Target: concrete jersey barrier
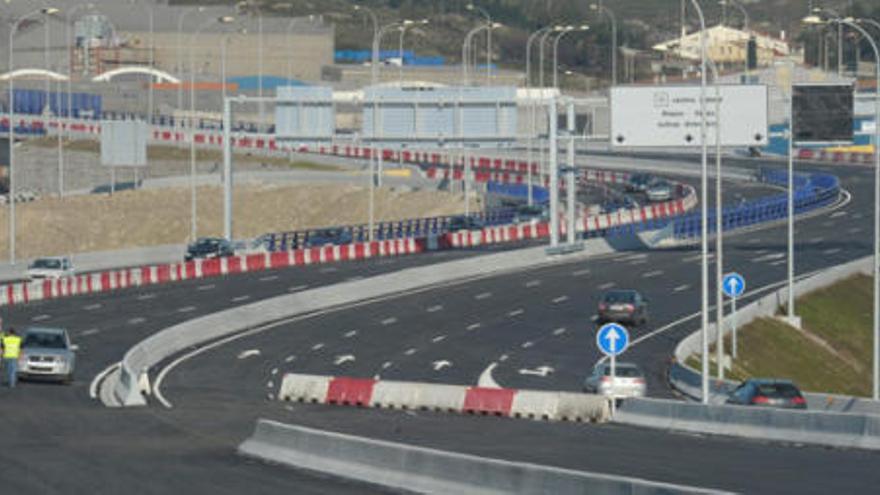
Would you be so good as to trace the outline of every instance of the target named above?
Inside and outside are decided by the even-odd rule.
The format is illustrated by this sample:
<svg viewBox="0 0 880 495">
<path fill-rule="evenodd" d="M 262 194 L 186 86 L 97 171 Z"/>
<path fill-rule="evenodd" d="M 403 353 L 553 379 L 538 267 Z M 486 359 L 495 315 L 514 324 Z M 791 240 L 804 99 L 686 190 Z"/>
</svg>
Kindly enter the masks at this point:
<svg viewBox="0 0 880 495">
<path fill-rule="evenodd" d="M 478 387 L 340 377 L 333 377 L 291 373 L 284 376 L 278 394 L 278 400 L 309 403 L 397 409 L 424 410 L 542 420 L 585 422 L 602 422 L 607 420 L 610 412 L 608 400 L 602 396 L 575 393 Z"/>
<path fill-rule="evenodd" d="M 463 494 L 486 495 L 551 493 L 555 495 L 634 495 L 723 493 L 706 489 L 654 482 L 641 479 L 572 470 L 521 462 L 512 462 L 325 431 L 261 419 L 257 422 L 253 435 L 238 447 L 239 454 L 265 461 L 362 481 L 409 492 L 436 494 Z"/>
<path fill-rule="evenodd" d="M 725 405 L 705 405 L 697 403 L 655 399 L 626 399 L 613 418 L 615 423 L 670 430 L 714 434 L 784 442 L 813 444 L 849 448 L 880 450 L 880 417 L 871 415 L 844 414 L 831 412 L 794 410 Z"/>
</svg>

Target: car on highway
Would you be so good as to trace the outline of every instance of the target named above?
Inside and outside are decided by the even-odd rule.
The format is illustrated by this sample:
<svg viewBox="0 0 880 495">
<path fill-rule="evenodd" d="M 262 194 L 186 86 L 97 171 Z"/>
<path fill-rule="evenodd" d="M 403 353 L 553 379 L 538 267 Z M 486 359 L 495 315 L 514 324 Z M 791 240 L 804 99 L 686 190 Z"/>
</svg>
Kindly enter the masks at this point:
<svg viewBox="0 0 880 495">
<path fill-rule="evenodd" d="M 536 223 L 549 222 L 549 209 L 547 205 L 539 204 L 535 204 L 531 205 L 522 205 L 517 207 L 512 218 L 512 223 L 516 224 L 527 223 Z"/>
<path fill-rule="evenodd" d="M 303 247 L 319 247 L 331 245 L 338 245 L 349 244 L 353 241 L 353 237 L 350 231 L 342 228 L 327 228 L 309 232 L 303 243 Z"/>
<path fill-rule="evenodd" d="M 231 256 L 234 255 L 235 251 L 231 243 L 225 239 L 221 238 L 198 238 L 195 242 L 188 245 L 187 250 L 184 256 L 184 261 L 191 261 L 197 259 L 206 259 Z"/>
<path fill-rule="evenodd" d="M 450 232 L 469 231 L 480 230 L 484 228 L 483 222 L 475 217 L 462 215 L 458 215 L 450 218 L 446 228 Z"/>
<path fill-rule="evenodd" d="M 656 178 L 650 174 L 644 173 L 637 173 L 630 176 L 629 180 L 625 183 L 625 189 L 630 192 L 644 192 L 651 183 Z"/>
<path fill-rule="evenodd" d="M 614 289 L 606 292 L 602 295 L 598 304 L 597 313 L 597 322 L 600 324 L 611 322 L 636 325 L 646 325 L 648 318 L 648 300 L 642 294 L 635 290 L 629 289 Z"/>
<path fill-rule="evenodd" d="M 619 399 L 645 396 L 647 388 L 644 373 L 636 364 L 627 362 L 616 363 L 613 378 L 611 374 L 611 365 L 606 361 L 595 366 L 592 373 L 584 380 L 583 387 L 584 392 L 602 395 L 610 398 Z"/>
<path fill-rule="evenodd" d="M 764 407 L 790 409 L 807 409 L 806 401 L 798 387 L 791 380 L 771 379 L 748 379 L 740 384 L 729 396 L 726 403 L 733 405 Z"/>
<path fill-rule="evenodd" d="M 55 280 L 74 275 L 74 270 L 72 262 L 68 257 L 45 257 L 38 258 L 28 265 L 27 273 L 28 279 L 33 280 L 51 279 Z"/>
<path fill-rule="evenodd" d="M 21 379 L 41 379 L 61 381 L 66 384 L 72 383 L 74 376 L 78 346 L 72 344 L 66 330 L 62 328 L 38 327 L 29 327 L 24 332 L 22 338 L 21 352 L 19 359 L 17 374 Z"/>
<path fill-rule="evenodd" d="M 661 179 L 653 182 L 646 188 L 645 193 L 648 200 L 652 202 L 659 202 L 672 200 L 674 189 L 672 184 L 667 181 Z"/>
</svg>

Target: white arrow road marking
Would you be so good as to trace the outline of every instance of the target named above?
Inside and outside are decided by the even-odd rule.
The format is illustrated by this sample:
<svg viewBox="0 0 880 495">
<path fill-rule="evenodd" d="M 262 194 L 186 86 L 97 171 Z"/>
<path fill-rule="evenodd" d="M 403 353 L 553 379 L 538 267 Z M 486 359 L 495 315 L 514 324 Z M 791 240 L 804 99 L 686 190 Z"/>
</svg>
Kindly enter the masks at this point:
<svg viewBox="0 0 880 495">
<path fill-rule="evenodd" d="M 446 336 L 444 335 L 440 335 L 435 337 L 430 341 L 433 343 L 437 343 L 441 342 L 446 339 Z"/>
<path fill-rule="evenodd" d="M 242 351 L 242 352 L 238 354 L 237 358 L 241 360 L 244 359 L 255 356 L 259 356 L 262 352 L 258 349 L 250 349 L 248 350 Z"/>
<path fill-rule="evenodd" d="M 347 338 L 351 338 L 357 335 L 358 333 L 358 331 L 357 330 L 353 330 L 344 334 L 344 337 Z"/>
<path fill-rule="evenodd" d="M 311 349 L 314 351 L 317 351 L 323 348 L 325 344 L 321 343 L 316 343 L 318 344 L 313 345 Z"/>
<path fill-rule="evenodd" d="M 334 361 L 334 364 L 338 366 L 347 362 L 352 362 L 356 360 L 355 356 L 351 355 L 352 354 L 349 354 L 345 355 L 341 355 L 336 357 Z"/>
<path fill-rule="evenodd" d="M 439 361 L 434 361 L 432 364 L 433 368 L 435 371 L 439 371 L 446 367 L 451 367 L 452 363 L 450 361 L 446 360 L 437 360 Z"/>
<path fill-rule="evenodd" d="M 495 381 L 492 375 L 493 370 L 497 367 L 497 363 L 493 362 L 482 372 L 478 379 L 478 387 L 489 388 L 501 388 L 499 384 Z"/>
<path fill-rule="evenodd" d="M 521 369 L 518 371 L 520 375 L 529 375 L 545 377 L 555 371 L 554 368 L 545 365 L 532 369 Z"/>
</svg>

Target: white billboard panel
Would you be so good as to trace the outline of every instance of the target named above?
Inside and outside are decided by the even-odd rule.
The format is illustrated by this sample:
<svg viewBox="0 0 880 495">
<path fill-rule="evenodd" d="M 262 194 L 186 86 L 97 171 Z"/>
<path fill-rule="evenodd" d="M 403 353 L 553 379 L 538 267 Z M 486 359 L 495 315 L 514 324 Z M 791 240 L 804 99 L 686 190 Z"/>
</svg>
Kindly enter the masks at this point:
<svg viewBox="0 0 880 495">
<path fill-rule="evenodd" d="M 610 140 L 613 147 L 701 147 L 700 86 L 649 86 L 645 87 L 616 87 L 611 89 L 611 125 Z M 720 85 L 721 146 L 765 146 L 768 140 L 768 91 L 765 85 Z M 706 88 L 707 144 L 714 146 L 716 139 L 716 86 L 710 86 Z"/>
<path fill-rule="evenodd" d="M 149 136 L 149 126 L 143 121 L 101 121 L 101 162 L 103 166 L 124 167 L 142 167 L 147 165 L 147 143 Z"/>
</svg>

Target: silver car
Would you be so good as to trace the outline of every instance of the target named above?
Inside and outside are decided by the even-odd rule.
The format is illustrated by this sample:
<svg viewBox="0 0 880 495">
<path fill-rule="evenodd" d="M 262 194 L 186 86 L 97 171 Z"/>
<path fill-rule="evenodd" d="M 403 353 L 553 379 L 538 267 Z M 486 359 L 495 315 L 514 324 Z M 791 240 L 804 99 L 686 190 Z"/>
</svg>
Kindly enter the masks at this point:
<svg viewBox="0 0 880 495">
<path fill-rule="evenodd" d="M 583 385 L 583 391 L 593 393 L 616 399 L 636 397 L 644 397 L 646 393 L 646 384 L 644 375 L 638 366 L 633 363 L 622 362 L 615 365 L 615 375 L 612 380 L 610 363 L 605 362 L 596 365 L 591 375 L 586 378 Z"/>
<path fill-rule="evenodd" d="M 668 182 L 662 180 L 658 180 L 650 184 L 645 191 L 648 200 L 652 202 L 659 202 L 672 200 L 673 194 L 673 186 Z"/>
<path fill-rule="evenodd" d="M 77 346 L 71 344 L 67 331 L 61 328 L 31 327 L 25 330 L 22 339 L 22 346 L 18 368 L 18 376 L 23 379 L 32 378 L 41 378 L 60 381 L 66 384 L 72 383 L 74 376 Z"/>
</svg>

